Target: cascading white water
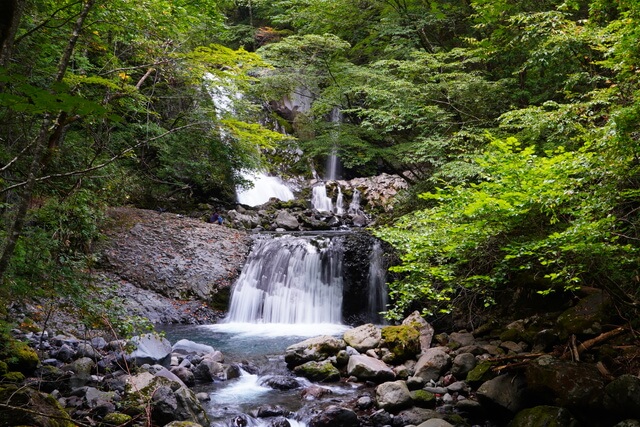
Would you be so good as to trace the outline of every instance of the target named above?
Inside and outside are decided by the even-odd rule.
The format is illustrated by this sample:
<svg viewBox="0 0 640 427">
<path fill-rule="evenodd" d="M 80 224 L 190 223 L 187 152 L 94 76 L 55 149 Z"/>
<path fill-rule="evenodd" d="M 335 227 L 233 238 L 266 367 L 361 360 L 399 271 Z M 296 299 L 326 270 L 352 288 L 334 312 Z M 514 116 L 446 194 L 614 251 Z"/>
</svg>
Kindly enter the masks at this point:
<svg viewBox="0 0 640 427">
<path fill-rule="evenodd" d="M 339 239 L 282 236 L 258 241 L 234 287 L 227 322 L 248 323 L 317 324 L 323 323 L 340 324 L 342 319 L 343 278 L 342 271 L 342 246 Z"/>
<path fill-rule="evenodd" d="M 276 198 L 283 201 L 293 200 L 294 195 L 290 188 L 285 185 L 280 178 L 267 175 L 263 173 L 253 175 L 245 173 L 242 177 L 253 182 L 253 187 L 248 189 L 237 190 L 237 198 L 238 202 L 250 206 L 256 206 L 264 204 L 272 198 Z"/>
<path fill-rule="evenodd" d="M 311 202 L 313 208 L 319 211 L 329 212 L 333 212 L 333 204 L 331 199 L 327 195 L 327 190 L 325 185 L 317 185 L 312 188 L 312 198 Z"/>
<path fill-rule="evenodd" d="M 344 213 L 344 204 L 343 195 L 340 187 L 338 184 L 337 189 L 338 193 L 336 202 L 335 213 L 338 215 L 343 215 Z"/>
<path fill-rule="evenodd" d="M 388 299 L 388 294 L 386 284 L 386 270 L 384 265 L 383 250 L 379 240 L 373 244 L 369 258 L 368 292 L 369 313 L 372 320 L 381 318 L 379 313 L 387 309 Z"/>
<path fill-rule="evenodd" d="M 351 202 L 348 209 L 348 214 L 356 215 L 360 213 L 360 192 L 356 189 L 354 189 L 352 201 Z"/>
</svg>

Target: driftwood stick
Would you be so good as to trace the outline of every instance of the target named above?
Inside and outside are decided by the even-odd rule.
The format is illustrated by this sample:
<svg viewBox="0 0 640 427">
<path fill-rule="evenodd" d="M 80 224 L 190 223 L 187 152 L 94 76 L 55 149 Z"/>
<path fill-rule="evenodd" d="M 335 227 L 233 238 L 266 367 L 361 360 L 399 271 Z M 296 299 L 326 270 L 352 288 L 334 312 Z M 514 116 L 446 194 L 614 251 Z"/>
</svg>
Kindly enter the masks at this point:
<svg viewBox="0 0 640 427">
<path fill-rule="evenodd" d="M 623 327 L 619 327 L 612 330 L 601 334 L 598 336 L 588 340 L 576 346 L 576 350 L 578 355 L 582 353 L 603 342 L 623 333 L 626 329 Z M 566 359 L 570 357 L 566 352 L 561 358 Z M 573 356 L 573 352 L 572 351 L 571 356 Z"/>
</svg>

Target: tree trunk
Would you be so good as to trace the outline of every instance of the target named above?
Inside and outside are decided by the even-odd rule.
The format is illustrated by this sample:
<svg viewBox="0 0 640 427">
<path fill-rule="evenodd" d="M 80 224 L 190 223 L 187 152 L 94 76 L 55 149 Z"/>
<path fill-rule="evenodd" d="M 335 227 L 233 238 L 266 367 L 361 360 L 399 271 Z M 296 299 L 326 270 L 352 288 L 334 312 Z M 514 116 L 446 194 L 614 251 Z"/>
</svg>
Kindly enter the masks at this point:
<svg viewBox="0 0 640 427">
<path fill-rule="evenodd" d="M 53 118 L 57 115 L 50 111 L 49 113 L 44 114 L 39 133 L 36 139 L 26 183 L 22 190 L 21 198 L 12 221 L 8 229 L 0 258 L 0 286 L 2 283 L 18 240 L 22 232 L 30 203 L 42 165 L 43 156 L 51 137 L 51 132 L 55 130 L 52 126 Z M 81 12 L 76 21 L 71 35 L 59 62 L 55 78 L 55 83 L 60 83 L 63 79 L 86 19 L 96 0 L 87 0 L 83 5 Z"/>
<path fill-rule="evenodd" d="M 24 8 L 25 0 L 7 0 L 0 2 L 0 66 L 6 66 L 11 58 L 11 55 L 14 41 L 19 25 Z"/>
</svg>

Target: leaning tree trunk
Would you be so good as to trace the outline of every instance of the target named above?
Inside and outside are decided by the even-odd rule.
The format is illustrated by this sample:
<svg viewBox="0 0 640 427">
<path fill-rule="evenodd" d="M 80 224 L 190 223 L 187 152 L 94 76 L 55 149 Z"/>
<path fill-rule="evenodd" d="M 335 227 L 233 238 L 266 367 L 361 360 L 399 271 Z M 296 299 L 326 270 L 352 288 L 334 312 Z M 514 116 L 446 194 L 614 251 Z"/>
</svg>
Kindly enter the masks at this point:
<svg viewBox="0 0 640 427">
<path fill-rule="evenodd" d="M 13 218 L 9 226 L 0 258 L 0 283 L 1 285 L 18 240 L 21 235 L 31 200 L 39 174 L 42 168 L 43 155 L 48 145 L 54 119 L 57 114 L 52 111 L 44 115 L 33 149 L 33 155 L 26 182 L 22 189 L 22 194 Z M 69 39 L 58 65 L 54 82 L 59 84 L 63 80 L 71 58 L 87 17 L 96 0 L 87 0 L 83 5 L 82 9 L 74 25 L 73 32 Z M 15 3 L 21 0 L 16 0 Z"/>
</svg>

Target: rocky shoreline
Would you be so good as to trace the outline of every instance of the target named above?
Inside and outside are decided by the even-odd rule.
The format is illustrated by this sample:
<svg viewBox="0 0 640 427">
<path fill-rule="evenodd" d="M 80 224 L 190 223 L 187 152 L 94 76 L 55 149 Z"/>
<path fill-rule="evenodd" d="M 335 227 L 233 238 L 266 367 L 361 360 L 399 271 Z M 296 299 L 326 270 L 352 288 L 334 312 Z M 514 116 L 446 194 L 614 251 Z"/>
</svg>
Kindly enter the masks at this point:
<svg viewBox="0 0 640 427">
<path fill-rule="evenodd" d="M 554 344 L 564 333 L 559 329 L 543 330 L 531 335 L 533 319 L 522 319 L 498 330 L 482 329 L 471 332 L 437 333 L 416 311 L 399 325 L 379 326 L 367 324 L 347 330 L 341 337 L 320 336 L 289 346 L 283 356 L 290 373 L 266 377 L 262 385 L 273 389 L 273 393 L 295 390 L 307 406 L 302 413 L 291 413 L 277 406 L 257 407 L 250 414 L 239 414 L 226 424 L 230 426 L 256 425 L 286 427 L 299 422 L 312 427 L 402 427 L 497 426 L 524 427 L 551 426 L 598 426 L 635 427 L 640 425 L 640 377 L 628 374 L 613 376 L 600 360 L 592 359 L 594 347 L 562 351 Z M 249 362 L 225 360 L 225 355 L 210 346 L 188 340 L 171 343 L 157 334 L 145 334 L 128 340 L 108 340 L 101 336 L 82 339 L 66 334 L 13 330 L 15 338 L 29 344 L 16 352 L 14 360 L 2 367 L 4 380 L 0 387 L 0 425 L 19 425 L 69 427 L 75 425 L 205 427 L 211 425 L 202 403 L 210 398 L 207 393 L 195 393 L 191 387 L 239 378 L 241 370 L 257 373 L 258 367 Z M 351 395 L 332 395 L 330 385 L 337 382 L 352 383 L 355 389 Z M 625 335 L 626 330 L 617 328 L 599 335 L 601 344 Z M 571 358 L 581 357 L 588 361 L 578 361 Z"/>
</svg>

